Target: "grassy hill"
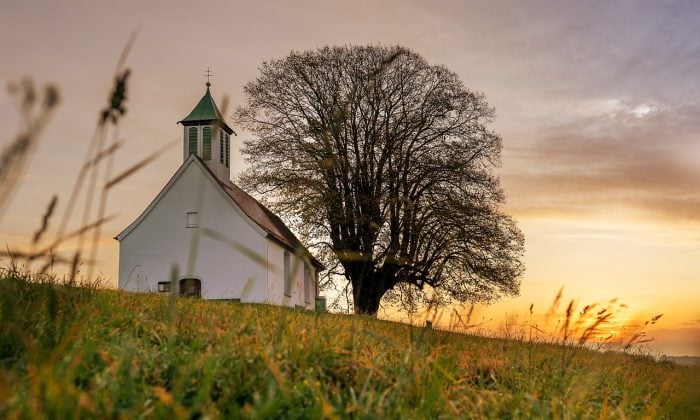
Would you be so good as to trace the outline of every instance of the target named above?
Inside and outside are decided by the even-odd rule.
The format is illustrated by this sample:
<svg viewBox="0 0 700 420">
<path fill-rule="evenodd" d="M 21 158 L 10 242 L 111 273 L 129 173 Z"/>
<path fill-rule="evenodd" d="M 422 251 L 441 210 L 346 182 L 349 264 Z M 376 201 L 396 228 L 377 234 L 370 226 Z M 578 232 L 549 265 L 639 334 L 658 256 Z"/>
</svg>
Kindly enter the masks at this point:
<svg viewBox="0 0 700 420">
<path fill-rule="evenodd" d="M 477 337 L 423 329 L 364 317 L 313 313 L 267 306 L 173 298 L 154 294 L 133 294 L 87 287 L 68 287 L 32 282 L 6 271 L 0 278 L 0 417 L 198 417 L 202 416 L 318 418 L 351 417 L 427 418 L 444 417 L 595 417 L 610 418 L 641 417 L 700 418 L 700 369 L 618 353 L 598 353 L 581 348 Z"/>
</svg>

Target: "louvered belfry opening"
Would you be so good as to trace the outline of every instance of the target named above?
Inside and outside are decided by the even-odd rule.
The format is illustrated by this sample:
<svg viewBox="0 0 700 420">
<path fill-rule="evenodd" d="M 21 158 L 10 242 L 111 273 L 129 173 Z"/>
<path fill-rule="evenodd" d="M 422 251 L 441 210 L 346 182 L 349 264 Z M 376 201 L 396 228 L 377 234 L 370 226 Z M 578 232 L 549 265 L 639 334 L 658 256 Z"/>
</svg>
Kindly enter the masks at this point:
<svg viewBox="0 0 700 420">
<path fill-rule="evenodd" d="M 195 127 L 190 127 L 188 131 L 188 155 L 194 154 L 196 155 L 198 151 L 198 135 L 197 128 Z"/>
<path fill-rule="evenodd" d="M 206 161 L 211 160 L 212 156 L 212 131 L 211 127 L 203 127 L 203 142 L 202 159 Z"/>
</svg>

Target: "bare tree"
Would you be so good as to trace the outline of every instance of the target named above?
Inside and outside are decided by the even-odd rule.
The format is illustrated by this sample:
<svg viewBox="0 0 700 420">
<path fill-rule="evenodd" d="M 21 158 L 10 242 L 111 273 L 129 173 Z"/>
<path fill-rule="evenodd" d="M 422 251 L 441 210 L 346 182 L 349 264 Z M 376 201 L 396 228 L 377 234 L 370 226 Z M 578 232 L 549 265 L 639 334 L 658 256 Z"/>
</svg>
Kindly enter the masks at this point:
<svg viewBox="0 0 700 420">
<path fill-rule="evenodd" d="M 524 238 L 512 219 L 499 210 L 505 198 L 492 169 L 499 164 L 502 139 L 489 128 L 495 113 L 481 94 L 468 91 L 456 74 L 441 66 L 429 65 L 423 57 L 403 47 L 348 46 L 322 48 L 316 51 L 293 52 L 285 58 L 263 63 L 259 77 L 245 86 L 248 105 L 237 110 L 237 120 L 258 137 L 245 143 L 243 151 L 252 167 L 240 178 L 243 185 L 258 192 L 268 204 L 294 222 L 302 235 L 320 240 L 342 269 L 343 275 L 351 283 L 355 313 L 375 314 L 385 293 L 395 288 L 417 292 L 434 289 L 444 301 L 481 301 L 518 293 Z"/>
</svg>

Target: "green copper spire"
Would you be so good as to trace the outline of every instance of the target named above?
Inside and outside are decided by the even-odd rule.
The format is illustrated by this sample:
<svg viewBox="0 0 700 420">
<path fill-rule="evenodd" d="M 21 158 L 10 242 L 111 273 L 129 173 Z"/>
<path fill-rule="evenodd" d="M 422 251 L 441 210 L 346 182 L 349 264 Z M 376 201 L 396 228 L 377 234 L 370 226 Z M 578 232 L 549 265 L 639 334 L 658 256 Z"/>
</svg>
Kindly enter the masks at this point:
<svg viewBox="0 0 700 420">
<path fill-rule="evenodd" d="M 206 84 L 207 88 L 205 94 L 191 112 L 183 119 L 177 122 L 184 125 L 184 126 L 206 124 L 213 123 L 217 123 L 229 134 L 235 133 L 226 123 L 214 100 L 211 95 L 209 86 L 211 85 L 208 81 Z"/>
</svg>

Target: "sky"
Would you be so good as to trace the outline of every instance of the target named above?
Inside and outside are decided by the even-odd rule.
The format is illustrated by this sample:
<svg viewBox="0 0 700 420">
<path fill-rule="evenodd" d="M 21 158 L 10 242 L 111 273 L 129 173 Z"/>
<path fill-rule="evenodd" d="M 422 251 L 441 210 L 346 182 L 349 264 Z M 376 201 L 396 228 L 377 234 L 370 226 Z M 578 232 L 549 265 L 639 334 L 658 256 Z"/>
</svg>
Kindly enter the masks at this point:
<svg viewBox="0 0 700 420">
<path fill-rule="evenodd" d="M 619 322 L 634 325 L 662 312 L 664 316 L 650 331 L 653 349 L 670 354 L 700 356 L 700 77 L 700 3 L 693 1 L 519 2 L 425 1 L 123 1 L 119 2 L 0 0 L 0 80 L 3 86 L 28 76 L 41 86 L 51 82 L 60 88 L 62 100 L 23 177 L 21 187 L 0 223 L 1 246 L 22 247 L 38 224 L 52 193 L 60 195 L 58 209 L 62 209 L 110 89 L 117 60 L 131 33 L 139 30 L 126 64 L 131 70 L 126 114 L 118 135 L 125 143 L 115 162 L 115 173 L 183 135 L 176 122 L 188 113 L 204 93 L 205 69 L 212 68 L 212 92 L 220 105 L 225 95 L 232 106 L 243 105 L 243 85 L 257 76 L 261 62 L 325 45 L 369 44 L 402 45 L 457 73 L 470 89 L 484 93 L 497 112 L 494 128 L 503 138 L 502 166 L 498 169 L 508 200 L 505 211 L 515 217 L 526 238 L 525 272 L 520 295 L 477 310 L 478 317 L 498 325 L 506 314 L 526 313 L 530 305 L 543 314 L 561 287 L 565 299 L 576 299 L 580 305 L 617 298 L 628 307 L 619 316 Z M 104 228 L 97 268 L 112 285 L 117 283 L 118 244 L 112 238 L 138 216 L 183 161 L 177 146 L 112 191 L 107 207 L 118 216 Z M 16 104 L 8 93 L 0 91 L 0 147 L 6 146 L 21 126 Z M 235 175 L 245 166 L 235 146 L 231 164 Z M 252 134 L 241 131 L 235 142 L 251 138 Z"/>
</svg>

